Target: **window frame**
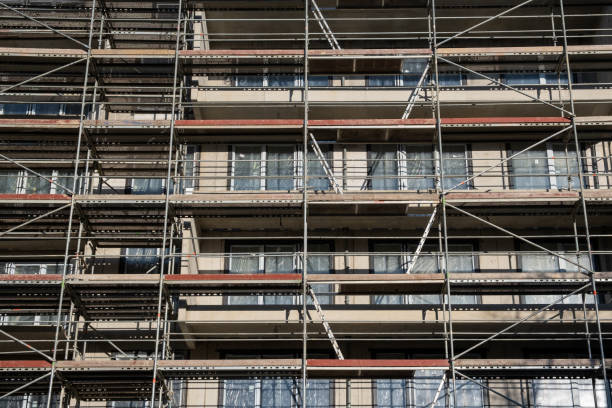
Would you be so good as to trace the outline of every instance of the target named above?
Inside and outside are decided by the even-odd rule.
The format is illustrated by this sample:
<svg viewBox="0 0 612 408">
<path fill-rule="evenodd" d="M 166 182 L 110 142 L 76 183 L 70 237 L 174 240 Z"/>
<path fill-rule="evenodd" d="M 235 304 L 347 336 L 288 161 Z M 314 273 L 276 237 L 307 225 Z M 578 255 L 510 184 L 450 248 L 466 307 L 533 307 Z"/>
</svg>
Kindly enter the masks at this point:
<svg viewBox="0 0 612 408">
<path fill-rule="evenodd" d="M 397 164 L 397 190 L 388 190 L 391 191 L 424 191 L 435 190 L 437 177 L 436 168 L 439 167 L 437 159 L 435 157 L 435 151 L 433 145 L 425 143 L 400 143 L 391 145 L 396 145 L 395 154 L 395 160 Z M 427 180 L 430 185 L 427 189 L 409 189 L 410 179 L 415 176 L 408 173 L 409 164 L 408 166 L 409 156 L 409 147 L 425 148 L 429 148 L 431 152 L 430 167 L 431 174 L 427 174 L 423 178 Z M 366 148 L 367 164 L 367 186 L 369 191 L 386 191 L 373 189 L 373 182 L 374 164 L 375 157 L 370 158 L 370 154 L 377 154 L 373 149 L 374 146 L 384 146 L 390 144 L 368 144 Z M 470 171 L 469 167 L 465 167 L 469 178 Z M 466 166 L 469 159 L 466 153 Z"/>
<path fill-rule="evenodd" d="M 67 113 L 68 109 L 67 108 L 68 105 L 82 105 L 79 103 L 73 103 L 75 104 L 67 103 L 36 103 L 16 104 L 4 103 L 0 105 L 0 115 L 29 116 L 78 116 L 75 114 L 71 114 Z M 59 105 L 59 109 L 57 113 L 49 114 L 43 114 L 37 113 L 37 107 L 40 105 L 50 105 L 52 104 Z M 5 105 L 26 105 L 26 112 L 21 114 L 13 114 L 5 113 Z"/>
<path fill-rule="evenodd" d="M 231 145 L 230 150 L 231 159 L 229 163 L 230 168 L 228 172 L 230 177 L 229 186 L 229 191 L 270 191 L 274 192 L 281 191 L 295 191 L 303 188 L 303 183 L 302 176 L 304 155 L 309 162 L 312 162 L 308 158 L 308 152 L 305 156 L 301 145 L 283 143 L 279 144 L 266 144 L 240 143 Z M 287 175 L 286 178 L 292 178 L 292 186 L 290 190 L 282 190 L 268 189 L 267 186 L 269 178 L 267 174 L 267 165 L 270 146 L 279 147 L 291 148 L 293 152 L 293 165 L 291 176 Z M 254 175 L 249 177 L 255 178 L 259 177 L 259 188 L 256 190 L 236 190 L 236 171 L 237 155 L 236 150 L 241 147 L 259 147 L 259 175 Z M 333 150 L 331 147 L 322 153 L 330 156 L 326 158 L 329 169 L 333 172 Z M 331 181 L 329 182 L 328 190 L 323 191 L 328 191 L 332 189 Z"/>
<path fill-rule="evenodd" d="M 51 174 L 50 178 L 54 182 L 50 184 L 48 193 L 27 193 L 27 183 L 29 178 L 35 178 L 39 179 L 42 178 L 26 170 L 17 170 L 16 190 L 12 193 L 6 193 L 9 194 L 64 194 L 68 191 L 58 186 L 59 182 L 58 180 L 63 177 L 73 178 L 74 174 L 70 169 L 70 175 L 62 176 L 59 169 L 51 169 L 44 168 L 40 169 L 35 169 L 36 172 L 40 173 L 51 170 Z M 71 188 L 71 186 L 63 186 L 67 188 Z M 9 172 L 12 170 L 7 170 L 5 171 Z"/>
<path fill-rule="evenodd" d="M 571 171 L 568 164 L 567 174 L 558 173 L 555 163 L 556 158 L 555 153 L 555 146 L 561 146 L 564 152 L 563 143 L 555 142 L 548 142 L 543 145 L 545 149 L 546 159 L 547 175 L 537 175 L 531 177 L 541 177 L 547 179 L 547 185 L 546 190 L 569 190 L 576 189 L 568 182 L 568 187 L 562 188 L 558 186 L 558 177 L 567 177 Z M 516 188 L 516 178 L 524 177 L 529 178 L 522 175 L 515 175 L 514 172 L 515 167 L 510 159 L 507 164 L 509 186 L 511 190 L 521 190 Z M 585 171 L 585 164 L 586 156 L 583 145 L 581 143 L 579 152 L 576 152 L 576 155 L 579 160 L 579 166 Z M 517 143 L 511 143 L 507 144 L 506 153 L 508 157 L 523 149 L 516 150 L 512 148 L 521 142 Z M 590 188 L 588 177 L 585 176 L 583 182 L 584 188 Z M 580 174 L 572 175 L 572 184 L 576 179 L 580 184 Z M 570 150 L 565 158 L 567 160 L 575 160 L 569 157 Z M 529 160 L 527 159 L 521 159 L 519 154 L 515 160 Z M 540 188 L 534 188 L 526 190 L 540 190 Z M 529 149 L 533 151 L 538 149 Z"/>
<path fill-rule="evenodd" d="M 258 259 L 258 270 L 257 274 L 265 274 L 265 262 L 266 246 L 294 246 L 294 251 L 292 255 L 294 273 L 299 273 L 301 262 L 300 256 L 301 246 L 301 242 L 271 241 L 263 244 L 253 241 L 235 241 L 227 240 L 225 243 L 225 252 L 230 256 L 225 258 L 224 267 L 224 273 L 230 274 L 231 269 L 232 249 L 237 246 L 248 247 L 258 247 L 258 252 L 256 252 Z M 265 296 L 275 296 L 274 294 L 270 295 L 260 295 L 243 295 L 246 296 L 257 296 L 257 304 L 245 305 L 234 305 L 237 306 L 294 306 L 302 303 L 299 302 L 301 295 L 292 295 L 292 303 L 287 305 L 281 304 L 265 304 Z M 330 255 L 319 255 L 329 257 L 329 274 L 335 273 L 334 264 L 334 245 L 333 241 L 322 240 L 320 241 L 310 242 L 310 245 L 328 245 Z M 323 294 L 322 296 L 330 298 L 330 303 L 323 303 L 326 305 L 331 305 L 335 304 L 335 294 Z M 231 305 L 230 300 L 230 296 L 223 295 L 223 305 Z M 288 296 L 286 295 L 275 295 L 278 296 Z M 236 252 L 240 254 L 246 252 Z"/>
<path fill-rule="evenodd" d="M 406 274 L 408 264 L 412 257 L 408 254 L 413 247 L 415 250 L 417 245 L 410 245 L 407 241 L 387 240 L 370 240 L 368 243 L 369 257 L 369 274 L 375 274 L 374 267 L 374 258 L 376 255 L 375 246 L 379 244 L 397 244 L 401 245 L 401 249 L 400 254 L 402 274 Z M 425 306 L 425 304 L 410 302 L 410 294 L 401 294 L 403 295 L 381 295 L 383 296 L 400 296 L 400 303 L 396 304 L 381 304 L 375 303 L 375 297 L 380 295 L 370 295 L 370 305 L 392 306 L 407 305 Z M 478 241 L 471 241 L 468 243 L 449 244 L 449 247 L 467 246 L 471 246 L 471 252 L 477 252 Z M 478 255 L 471 255 L 472 269 L 472 273 L 477 273 L 479 270 L 479 259 Z M 482 296 L 475 294 L 475 302 L 471 304 L 482 304 Z M 439 254 L 436 258 L 438 273 L 441 273 L 440 257 Z M 396 255 L 387 255 L 391 257 Z M 440 296 L 446 296 L 445 293 Z M 422 249 L 427 249 L 427 246 Z"/>
</svg>

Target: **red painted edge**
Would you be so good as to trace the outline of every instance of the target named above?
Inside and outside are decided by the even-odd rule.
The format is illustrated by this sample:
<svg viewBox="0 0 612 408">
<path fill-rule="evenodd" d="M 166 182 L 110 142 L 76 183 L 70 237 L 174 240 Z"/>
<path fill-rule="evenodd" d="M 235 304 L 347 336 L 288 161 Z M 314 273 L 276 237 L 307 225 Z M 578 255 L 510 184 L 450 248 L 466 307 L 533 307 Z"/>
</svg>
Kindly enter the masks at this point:
<svg viewBox="0 0 612 408">
<path fill-rule="evenodd" d="M 508 123 L 571 123 L 569 119 L 562 117 L 481 117 L 479 118 L 445 118 L 441 119 L 441 124 L 463 124 Z"/>
<path fill-rule="evenodd" d="M 51 363 L 47 361 L 43 360 L 8 360 L 6 361 L 0 361 L 0 368 L 51 368 Z"/>
<path fill-rule="evenodd" d="M 69 200 L 70 196 L 63 194 L 0 194 L 0 199 L 3 200 Z"/>
<path fill-rule="evenodd" d="M 0 281 L 62 281 L 62 275 L 58 274 L 15 274 L 11 275 L 7 274 L 2 274 L 0 277 Z"/>
<path fill-rule="evenodd" d="M 171 281 L 198 281 L 221 280 L 231 281 L 244 280 L 251 280 L 255 281 L 262 280 L 301 280 L 301 274 L 292 273 L 290 274 L 195 274 L 169 275 L 165 276 L 165 279 Z"/>
<path fill-rule="evenodd" d="M 448 367 L 449 365 L 448 360 L 436 359 L 352 359 L 341 360 L 335 359 L 307 359 L 307 366 L 312 367 L 396 367 L 404 367 L 408 368 L 417 367 Z"/>
</svg>

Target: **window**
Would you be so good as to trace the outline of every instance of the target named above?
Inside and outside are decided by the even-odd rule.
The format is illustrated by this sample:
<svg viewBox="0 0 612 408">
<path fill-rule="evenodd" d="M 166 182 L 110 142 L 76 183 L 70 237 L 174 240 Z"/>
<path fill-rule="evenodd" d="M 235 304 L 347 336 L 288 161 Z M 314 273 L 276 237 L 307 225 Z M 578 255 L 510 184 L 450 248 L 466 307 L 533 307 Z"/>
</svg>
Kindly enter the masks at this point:
<svg viewBox="0 0 612 408">
<path fill-rule="evenodd" d="M 371 190 L 425 190 L 434 188 L 435 170 L 435 162 L 432 149 L 429 145 L 371 145 L 368 154 L 368 163 L 369 185 Z M 447 189 L 464 182 L 469 176 L 469 162 L 467 145 L 461 144 L 451 144 L 445 146 L 442 154 L 444 174 L 443 186 Z M 456 189 L 466 189 L 470 187 L 469 183 L 463 183 Z"/>
<path fill-rule="evenodd" d="M 415 252 L 416 246 L 408 247 L 406 243 L 392 242 L 373 243 L 373 253 L 370 258 L 372 273 L 397 274 L 406 273 L 412 257 L 408 254 Z M 448 271 L 452 273 L 470 273 L 475 271 L 474 258 L 471 253 L 474 248 L 470 245 L 449 245 Z M 442 304 L 441 295 L 375 295 L 372 299 L 372 304 Z M 437 252 L 437 248 L 425 246 L 416 261 L 411 273 L 416 274 L 441 273 L 437 255 L 431 252 Z M 451 295 L 451 304 L 476 304 L 480 298 L 476 295 Z M 460 254 L 465 251 L 470 254 Z"/>
<path fill-rule="evenodd" d="M 567 155 L 564 144 L 550 143 L 543 146 L 537 146 L 522 153 L 509 161 L 509 166 L 511 187 L 515 189 L 575 189 L 580 187 L 579 172 L 576 151 L 568 145 Z M 508 154 L 509 156 L 529 147 L 525 144 L 513 144 Z"/>
<path fill-rule="evenodd" d="M 197 146 L 190 145 L 186 147 L 185 154 L 183 160 L 183 178 L 180 184 L 180 192 L 187 194 L 192 194 L 194 190 L 196 179 L 195 180 L 197 169 Z"/>
<path fill-rule="evenodd" d="M 221 406 L 225 408 L 245 408 L 249 407 L 274 408 L 296 408 L 302 406 L 299 391 L 302 383 L 294 379 L 276 378 L 265 378 L 267 379 L 229 380 L 223 381 L 223 400 Z M 325 408 L 332 406 L 331 380 L 308 379 L 306 384 L 307 390 L 306 403 L 308 407 Z"/>
<path fill-rule="evenodd" d="M 522 244 L 521 250 L 528 253 L 521 254 L 519 259 L 522 272 L 577 272 L 580 268 L 554 255 L 540 251 L 530 245 Z M 578 256 L 575 251 L 575 246 L 569 244 L 557 243 L 555 244 L 542 244 L 545 246 L 564 257 L 585 267 L 589 267 L 590 263 L 588 255 L 584 254 Z M 529 304 L 548 304 L 553 302 L 561 297 L 561 295 L 547 294 L 538 294 L 536 295 L 523 295 L 523 302 Z M 578 304 L 582 303 L 582 296 L 577 294 L 564 299 L 560 304 Z M 594 303 L 593 295 L 586 295 L 586 303 Z"/>
<path fill-rule="evenodd" d="M 269 75 L 267 79 L 268 79 L 268 86 L 271 87 L 284 88 L 300 86 L 301 81 L 299 77 L 295 75 Z"/>
<path fill-rule="evenodd" d="M 80 115 L 81 111 L 81 103 L 74 104 L 52 103 L 35 103 L 33 104 L 0 104 L 0 114 L 4 115 L 37 116 L 73 116 Z"/>
<path fill-rule="evenodd" d="M 11 395 L 0 400 L 0 408 L 47 408 L 47 394 L 27 394 L 25 395 Z M 59 395 L 52 395 L 52 398 L 50 406 L 53 408 L 56 408 L 60 406 L 59 401 Z"/>
<path fill-rule="evenodd" d="M 302 152 L 297 146 L 291 145 L 235 145 L 232 149 L 232 168 L 231 189 L 238 191 L 266 190 L 273 191 L 288 191 L 297 189 L 301 187 L 301 170 Z M 308 164 L 308 187 L 317 190 L 329 190 L 331 186 L 320 160 L 313 151 L 309 151 L 307 156 Z M 329 160 L 331 156 L 331 152 L 324 144 L 321 148 L 330 168 Z"/>
<path fill-rule="evenodd" d="M 63 260 L 60 261 L 40 263 L 24 262 L 19 261 L 15 262 L 0 262 L 0 274 L 16 275 L 21 274 L 61 274 L 63 271 Z M 56 315 L 44 315 L 31 313 L 29 314 L 6 314 L 0 315 L 0 324 L 16 325 L 23 324 L 31 325 L 50 324 L 56 321 Z M 72 270 L 72 264 L 67 264 L 67 274 L 70 274 Z"/>
<path fill-rule="evenodd" d="M 0 262 L 0 274 L 61 274 L 63 271 L 63 261 L 55 261 L 57 262 L 41 263 L 17 262 Z M 68 271 L 71 268 L 71 264 L 68 264 Z"/>
<path fill-rule="evenodd" d="M 511 73 L 503 74 L 501 80 L 502 83 L 512 86 L 533 85 L 557 85 L 559 84 L 564 85 L 568 84 L 568 79 L 567 74 L 563 74 L 559 75 L 554 73 L 533 72 L 529 73 Z"/>
<path fill-rule="evenodd" d="M 141 177 L 137 178 L 128 179 L 127 182 L 126 193 L 136 195 L 159 194 L 166 194 L 166 177 L 160 178 L 154 178 Z M 170 184 L 170 193 L 173 193 L 174 187 L 174 181 L 171 177 Z"/>
<path fill-rule="evenodd" d="M 303 76 L 300 74 L 266 74 L 264 75 L 238 75 L 233 78 L 233 84 L 238 87 L 251 88 L 261 88 L 265 87 L 274 88 L 299 88 L 304 86 Z M 331 77 L 320 75 L 312 75 L 308 77 L 309 81 L 309 87 L 330 87 Z"/>
<path fill-rule="evenodd" d="M 366 85 L 369 87 L 396 87 L 404 85 L 402 81 L 402 76 L 398 75 L 376 75 L 372 76 L 366 76 Z"/>
<path fill-rule="evenodd" d="M 309 85 L 309 87 L 326 87 L 330 86 L 332 78 L 328 76 L 314 75 L 308 77 Z"/>
<path fill-rule="evenodd" d="M 230 244 L 229 273 L 242 274 L 265 274 L 297 273 L 299 268 L 298 244 L 276 244 L 256 245 Z M 227 297 L 228 304 L 233 305 L 289 305 L 296 304 L 300 301 L 296 296 L 288 295 L 232 295 Z M 325 254 L 318 254 L 314 252 L 330 252 L 329 244 L 320 244 L 314 243 L 310 245 L 310 249 L 314 254 L 308 257 L 309 273 L 319 274 L 324 273 L 330 273 L 330 256 Z M 329 284 L 314 284 L 312 289 L 317 293 L 321 293 L 321 296 L 317 296 L 320 304 L 333 304 L 333 297 L 328 293 L 332 290 Z"/>
<path fill-rule="evenodd" d="M 125 248 L 122 252 L 122 273 L 129 274 L 144 274 L 151 273 L 156 274 L 160 273 L 159 267 L 160 265 L 160 248 Z"/>
<path fill-rule="evenodd" d="M 425 190 L 434 188 L 435 166 L 432 148 L 427 145 L 371 145 L 368 154 L 368 163 L 369 185 L 371 190 Z"/>
<path fill-rule="evenodd" d="M 108 401 L 107 404 L 107 408 L 147 408 L 149 405 L 149 401 L 143 400 L 122 400 L 118 401 Z"/>
<path fill-rule="evenodd" d="M 531 404 L 536 408 L 583 408 L 606 407 L 606 402 L 605 387 L 602 380 L 596 380 L 595 389 L 594 393 L 592 381 L 589 379 L 542 379 L 542 380 L 531 380 L 532 396 L 532 400 Z M 597 404 L 594 402 L 597 397 Z"/>
<path fill-rule="evenodd" d="M 264 87 L 264 75 L 241 75 L 235 77 L 235 85 L 238 87 Z"/>
<path fill-rule="evenodd" d="M 429 407 L 442 408 L 446 406 L 446 396 L 443 381 L 443 372 L 436 370 L 416 370 L 413 379 L 389 379 L 375 380 L 376 392 L 372 394 L 375 399 L 375 407 L 380 408 Z M 483 408 L 485 399 L 483 388 L 466 380 L 457 379 L 456 384 L 456 407 Z M 437 395 L 436 403 L 432 404 Z"/>
<path fill-rule="evenodd" d="M 467 189 L 471 187 L 466 181 L 470 174 L 469 161 L 468 146 L 464 144 L 448 144 L 443 147 L 442 160 L 442 166 L 444 174 L 442 182 L 443 189 L 449 189 L 457 186 L 456 189 Z"/>
<path fill-rule="evenodd" d="M 68 169 L 55 170 L 45 169 L 35 169 L 35 171 L 46 178 L 44 179 L 28 171 L 4 170 L 0 171 L 0 193 L 7 194 L 66 194 L 68 191 L 59 186 L 63 186 L 71 190 L 73 186 L 73 171 Z M 50 183 L 47 179 L 51 179 L 54 183 Z"/>
</svg>

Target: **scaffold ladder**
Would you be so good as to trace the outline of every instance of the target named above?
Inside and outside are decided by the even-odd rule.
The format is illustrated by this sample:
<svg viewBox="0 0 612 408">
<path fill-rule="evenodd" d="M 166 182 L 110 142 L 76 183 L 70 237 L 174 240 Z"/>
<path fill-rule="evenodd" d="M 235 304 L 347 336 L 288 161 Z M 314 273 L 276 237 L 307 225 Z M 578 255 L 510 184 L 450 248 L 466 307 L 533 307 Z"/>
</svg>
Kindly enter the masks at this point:
<svg viewBox="0 0 612 408">
<path fill-rule="evenodd" d="M 402 116 L 402 119 L 408 119 L 414 107 L 416 100 L 426 78 L 430 68 L 430 63 L 428 62 L 415 88 L 412 92 L 409 98 L 407 106 Z"/>
<path fill-rule="evenodd" d="M 428 236 L 431 228 L 436 217 L 437 211 L 437 207 L 435 207 L 432 213 L 427 225 L 421 238 L 414 254 L 408 263 L 406 270 L 406 274 L 410 274 L 415 265 L 418 258 Z"/>
<path fill-rule="evenodd" d="M 315 0 L 311 0 L 312 8 L 313 13 L 321 29 L 332 49 L 339 50 L 343 49 L 340 46 L 327 22 L 322 13 Z"/>
<path fill-rule="evenodd" d="M 315 154 L 321 163 L 325 173 L 336 193 L 343 194 L 342 188 L 335 177 L 324 156 L 313 134 L 309 133 L 312 143 L 313 150 Z"/>
<path fill-rule="evenodd" d="M 312 299 L 314 305 L 316 310 L 320 317 L 322 323 L 325 329 L 327 335 L 331 342 L 338 359 L 345 360 L 342 352 L 332 331 L 330 326 L 325 317 L 324 313 L 322 309 L 315 293 L 311 286 L 309 284 L 308 289 L 308 293 Z"/>
</svg>

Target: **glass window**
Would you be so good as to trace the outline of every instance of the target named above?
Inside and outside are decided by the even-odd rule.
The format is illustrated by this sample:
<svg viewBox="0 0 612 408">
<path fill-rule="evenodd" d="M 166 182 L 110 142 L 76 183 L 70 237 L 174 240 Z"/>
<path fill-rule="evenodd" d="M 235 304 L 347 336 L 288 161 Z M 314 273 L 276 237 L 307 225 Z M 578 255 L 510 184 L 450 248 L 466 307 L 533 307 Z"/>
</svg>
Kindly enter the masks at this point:
<svg viewBox="0 0 612 408">
<path fill-rule="evenodd" d="M 230 380 L 223 381 L 224 390 L 222 408 L 250 408 L 254 407 L 269 408 L 286 408 L 302 406 L 299 391 L 301 383 L 292 379 L 276 378 L 266 378 L 268 379 Z M 333 405 L 330 389 L 330 380 L 307 380 L 307 406 L 318 408 L 328 408 Z"/>
<path fill-rule="evenodd" d="M 282 408 L 291 407 L 294 398 L 293 385 L 296 382 L 292 379 L 263 379 L 261 382 L 261 408 Z"/>
<path fill-rule="evenodd" d="M 164 192 L 164 188 L 163 187 L 164 183 L 164 179 L 160 178 L 133 178 L 132 181 L 131 190 L 131 194 L 139 195 L 152 194 L 160 194 Z"/>
<path fill-rule="evenodd" d="M 510 73 L 508 74 L 503 74 L 502 78 L 502 82 L 506 84 L 511 86 L 530 85 L 537 85 L 541 84 L 540 75 L 539 73 Z"/>
<path fill-rule="evenodd" d="M 6 115 L 25 115 L 28 113 L 29 109 L 29 105 L 27 104 L 4 104 L 3 107 L 3 114 Z"/>
<path fill-rule="evenodd" d="M 308 274 L 327 274 L 331 273 L 331 259 L 330 255 L 321 254 L 317 255 L 315 253 L 327 253 L 331 250 L 329 244 L 317 243 L 309 243 L 308 268 Z M 333 285 L 329 284 L 310 284 L 317 297 L 320 305 L 328 305 L 333 304 L 333 296 L 331 293 L 333 289 Z M 308 304 L 312 303 L 312 299 L 308 299 Z"/>
<path fill-rule="evenodd" d="M 125 401 L 108 401 L 107 406 L 109 408 L 145 408 L 149 406 L 149 405 L 148 401 L 136 400 L 127 400 Z"/>
<path fill-rule="evenodd" d="M 442 165 L 444 174 L 443 183 L 443 189 L 449 189 L 467 180 L 469 176 L 468 159 L 467 149 L 466 145 L 445 145 L 443 149 L 442 160 Z M 456 189 L 469 189 L 469 183 L 465 183 L 458 186 Z"/>
<path fill-rule="evenodd" d="M 39 103 L 32 105 L 32 114 L 37 115 L 51 115 L 55 116 L 60 115 L 61 111 L 61 104 L 54 103 L 44 104 Z"/>
<path fill-rule="evenodd" d="M 248 245 L 236 244 L 230 246 L 229 273 L 242 274 L 278 274 L 297 273 L 298 264 L 297 253 L 298 244 L 282 244 Z M 296 303 L 298 299 L 293 295 L 229 295 L 228 303 L 234 305 L 291 305 Z M 308 256 L 309 273 L 314 274 L 330 273 L 331 256 L 323 254 Z M 331 290 L 331 285 L 325 284 L 312 284 L 314 291 L 321 294 L 317 297 L 320 304 L 333 304 L 333 296 L 329 294 Z M 313 253 L 326 253 L 330 251 L 329 244 L 311 243 L 308 250 Z"/>
<path fill-rule="evenodd" d="M 64 107 L 64 114 L 73 116 L 74 115 L 80 115 L 81 113 L 81 104 L 65 104 Z M 87 114 L 90 106 L 86 106 L 85 109 L 85 114 Z"/>
<path fill-rule="evenodd" d="M 46 408 L 47 404 L 47 394 L 28 394 L 26 395 L 11 395 L 0 400 L 0 408 Z M 52 395 L 50 407 L 53 408 L 59 407 L 59 395 Z"/>
<path fill-rule="evenodd" d="M 404 182 L 406 190 L 415 190 L 434 189 L 434 167 L 433 152 L 429 146 L 421 146 L 407 145 L 405 147 L 406 165 L 405 169 L 406 177 Z"/>
<path fill-rule="evenodd" d="M 411 260 L 411 254 L 416 251 L 416 246 L 411 248 L 402 243 L 386 243 L 374 243 L 373 248 L 374 252 L 371 256 L 371 266 L 374 273 L 389 273 L 394 274 L 407 273 Z M 471 245 L 449 245 L 448 271 L 452 273 L 474 273 L 474 262 Z M 426 295 L 375 295 L 372 299 L 372 304 L 442 304 L 441 295 Z M 438 251 L 434 246 L 425 246 L 417 258 L 411 271 L 412 274 L 425 274 L 440 273 L 440 266 L 438 262 L 438 254 L 431 254 Z M 451 295 L 451 304 L 478 304 L 478 295 Z M 461 252 L 468 252 L 468 254 L 461 254 Z"/>
<path fill-rule="evenodd" d="M 397 76 L 393 75 L 378 75 L 374 76 L 366 76 L 366 82 L 367 86 L 372 87 L 395 87 L 397 82 L 396 81 Z"/>
<path fill-rule="evenodd" d="M 294 145 L 241 146 L 237 144 L 233 151 L 233 167 L 232 190 L 251 190 L 288 191 L 296 189 L 296 185 L 301 186 L 301 164 L 302 151 Z M 330 189 L 331 185 L 321 161 L 313 151 L 308 151 L 308 187 L 318 191 L 326 191 Z M 329 167 L 331 171 L 331 151 L 325 145 L 321 149 Z"/>
<path fill-rule="evenodd" d="M 546 189 L 555 188 L 564 189 L 571 188 L 575 189 L 580 187 L 579 172 L 576 150 L 569 146 L 566 154 L 564 144 L 548 144 L 544 146 L 537 146 L 524 152 L 510 160 L 509 164 L 511 187 L 517 189 Z M 513 144 L 509 154 L 511 155 L 528 147 L 528 144 Z"/>
<path fill-rule="evenodd" d="M 0 173 L 0 193 L 5 194 L 13 194 L 17 193 L 19 182 L 19 171 L 12 171 L 2 170 Z"/>
<path fill-rule="evenodd" d="M 264 79 L 263 75 L 241 75 L 236 77 L 236 86 L 241 87 L 263 87 L 264 83 Z"/>
<path fill-rule="evenodd" d="M 399 274 L 404 273 L 402 258 L 402 243 L 375 243 L 373 247 L 374 252 L 382 254 L 378 255 L 373 255 L 371 259 L 373 271 L 376 274 Z M 403 303 L 403 295 L 375 295 L 373 298 L 373 304 L 399 304 Z"/>
<path fill-rule="evenodd" d="M 321 408 L 328 408 L 333 406 L 330 389 L 330 381 L 321 379 L 308 379 L 306 384 L 307 392 L 306 403 L 308 407 Z"/>
<path fill-rule="evenodd" d="M 234 146 L 234 163 L 233 174 L 234 172 L 233 187 L 234 190 L 259 190 L 261 185 L 261 162 L 262 150 L 261 146 Z"/>
<path fill-rule="evenodd" d="M 381 379 L 376 381 L 376 407 L 381 408 L 402 408 L 406 407 L 406 380 L 402 379 Z"/>
<path fill-rule="evenodd" d="M 312 75 L 308 77 L 309 83 L 309 87 L 326 87 L 330 86 L 330 82 L 331 78 L 328 76 Z"/>
<path fill-rule="evenodd" d="M 398 190 L 399 185 L 398 174 L 397 145 L 373 145 L 368 153 L 368 173 L 370 177 L 370 186 L 372 190 Z"/>
<path fill-rule="evenodd" d="M 196 168 L 197 168 L 196 158 L 196 154 L 197 146 L 187 146 L 186 152 L 184 156 L 183 169 L 183 177 L 181 185 L 181 192 L 189 194 L 192 193 L 195 185 Z"/>
<path fill-rule="evenodd" d="M 419 407 L 430 407 L 438 393 L 438 399 L 433 407 L 438 408 L 446 407 L 446 398 L 444 386 L 442 382 L 444 372 L 432 370 L 416 370 L 412 381 L 411 394 L 412 406 Z"/>
<path fill-rule="evenodd" d="M 549 73 L 545 74 L 544 75 L 544 83 L 552 85 L 556 84 L 567 85 L 568 83 L 568 78 L 566 73 L 561 74 L 561 75 Z"/>
<path fill-rule="evenodd" d="M 265 248 L 266 255 L 264 257 L 264 273 L 269 274 L 280 274 L 293 273 L 295 269 L 294 259 L 295 260 L 294 254 L 296 251 L 296 245 L 266 245 Z M 294 303 L 294 296 L 288 295 L 265 295 L 263 300 L 265 305 L 285 305 Z"/>
<path fill-rule="evenodd" d="M 224 380 L 224 391 L 223 408 L 249 408 L 257 405 L 256 402 L 256 392 L 257 380 Z"/>
<path fill-rule="evenodd" d="M 160 273 L 159 268 L 160 263 L 159 250 L 158 248 L 125 248 L 123 260 L 124 264 L 123 273 L 130 274 Z"/>
<path fill-rule="evenodd" d="M 294 75 L 270 75 L 268 78 L 268 86 L 273 87 L 295 87 L 300 85 L 300 81 L 298 76 Z"/>
<path fill-rule="evenodd" d="M 457 86 L 461 86 L 463 83 L 462 79 L 462 75 L 459 73 L 446 73 L 442 74 L 438 74 L 438 78 L 440 86 L 444 87 Z"/>
<path fill-rule="evenodd" d="M 511 185 L 516 189 L 550 189 L 549 167 L 547 151 L 545 147 L 535 147 L 521 154 L 510 160 Z M 523 149 L 528 145 L 514 145 L 511 154 L 514 154 Z"/>
<path fill-rule="evenodd" d="M 560 75 L 553 73 L 531 72 L 533 73 L 508 73 L 502 75 L 502 82 L 510 86 L 543 85 L 552 85 L 559 84 L 564 85 L 568 84 L 568 79 L 567 74 L 563 73 Z"/>
<path fill-rule="evenodd" d="M 331 183 L 326 173 L 320 158 L 313 151 L 309 150 L 307 156 L 308 164 L 308 187 L 317 191 L 326 191 L 331 189 Z M 321 151 L 329 169 L 332 170 L 331 159 L 331 152 L 326 145 L 320 146 Z"/>
<path fill-rule="evenodd" d="M 294 185 L 293 181 L 294 171 L 294 151 L 293 146 L 268 146 L 266 154 L 266 190 L 292 190 Z"/>
<path fill-rule="evenodd" d="M 570 188 L 575 189 L 579 189 L 580 185 L 578 159 L 574 146 L 568 146 L 567 153 L 565 150 L 565 146 L 562 144 L 553 144 L 552 147 L 553 155 L 554 159 L 552 164 L 554 168 L 556 187 L 560 189 L 566 189 Z"/>
<path fill-rule="evenodd" d="M 554 255 L 540 251 L 532 246 L 525 244 L 521 246 L 522 251 L 531 252 L 520 255 L 521 270 L 524 272 L 576 272 L 581 268 Z M 549 247 L 554 251 L 573 262 L 588 268 L 590 264 L 588 255 L 582 254 L 579 256 L 572 250 L 573 248 L 571 244 L 565 245 L 560 243 L 555 245 L 543 245 Z M 557 294 L 539 294 L 535 295 L 523 295 L 523 302 L 527 304 L 550 304 L 558 299 L 563 295 Z M 564 299 L 560 304 L 577 304 L 582 303 L 582 296 L 577 294 Z M 585 301 L 588 303 L 594 303 L 593 295 L 587 295 Z"/>
<path fill-rule="evenodd" d="M 49 194 L 51 191 L 52 182 L 51 184 L 47 179 L 51 179 L 52 175 L 52 171 L 48 170 L 40 170 L 36 172 L 45 177 L 43 178 L 28 172 L 24 174 L 25 179 L 25 194 Z"/>
<path fill-rule="evenodd" d="M 241 245 L 232 245 L 230 248 L 231 255 L 229 261 L 229 273 L 238 274 L 257 274 L 262 273 L 262 265 L 260 265 L 261 254 L 263 251 L 263 247 L 259 246 Z M 232 305 L 255 305 L 259 303 L 258 296 L 252 295 L 241 296 L 233 295 L 228 297 L 228 303 Z"/>
</svg>

